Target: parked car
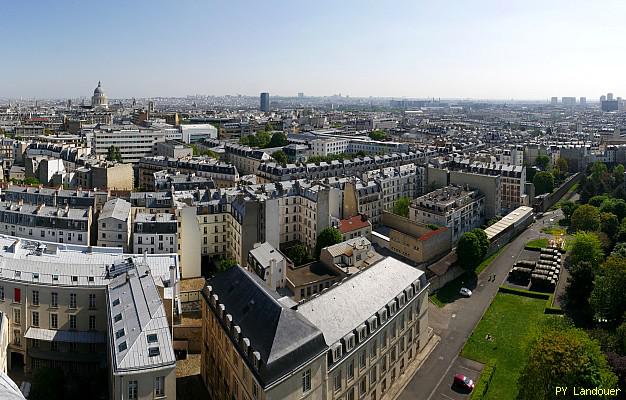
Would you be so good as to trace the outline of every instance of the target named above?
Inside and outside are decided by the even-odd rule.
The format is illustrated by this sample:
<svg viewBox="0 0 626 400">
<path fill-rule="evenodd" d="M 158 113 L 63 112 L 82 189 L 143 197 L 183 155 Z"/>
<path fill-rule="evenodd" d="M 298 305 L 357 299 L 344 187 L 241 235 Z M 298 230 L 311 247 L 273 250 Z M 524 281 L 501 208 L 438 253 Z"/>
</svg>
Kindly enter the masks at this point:
<svg viewBox="0 0 626 400">
<path fill-rule="evenodd" d="M 462 374 L 456 374 L 454 377 L 453 383 L 453 387 L 454 387 L 470 392 L 474 389 L 474 381 L 466 376 Z"/>
<path fill-rule="evenodd" d="M 471 297 L 472 293 L 473 292 L 469 289 L 464 287 L 462 288 L 461 288 L 459 292 L 462 296 Z"/>
</svg>

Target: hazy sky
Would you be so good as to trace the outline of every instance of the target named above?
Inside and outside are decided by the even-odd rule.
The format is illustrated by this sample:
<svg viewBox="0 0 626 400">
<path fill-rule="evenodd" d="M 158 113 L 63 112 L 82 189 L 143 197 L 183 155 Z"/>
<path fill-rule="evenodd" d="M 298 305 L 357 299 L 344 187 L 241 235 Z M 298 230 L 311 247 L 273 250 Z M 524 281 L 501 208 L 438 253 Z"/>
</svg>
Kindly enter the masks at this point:
<svg viewBox="0 0 626 400">
<path fill-rule="evenodd" d="M 4 0 L 0 6 L 2 47 L 0 66 L 0 97 L 71 97 L 90 96 L 99 79 L 110 98 L 187 95 L 192 94 L 258 94 L 261 90 L 280 95 L 328 95 L 336 93 L 364 96 L 545 99 L 550 96 L 586 96 L 592 100 L 609 91 L 626 97 L 626 44 L 626 1 L 550 0 L 377 1 L 349 0 L 160 1 L 119 0 L 95 1 Z"/>
</svg>

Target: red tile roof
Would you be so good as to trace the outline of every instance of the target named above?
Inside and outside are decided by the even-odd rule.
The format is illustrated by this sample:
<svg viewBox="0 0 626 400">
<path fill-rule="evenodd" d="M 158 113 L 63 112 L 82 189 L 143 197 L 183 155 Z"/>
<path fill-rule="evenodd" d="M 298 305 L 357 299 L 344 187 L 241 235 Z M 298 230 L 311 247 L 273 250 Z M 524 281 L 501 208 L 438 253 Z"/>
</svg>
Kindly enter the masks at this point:
<svg viewBox="0 0 626 400">
<path fill-rule="evenodd" d="M 370 225 L 369 221 L 365 217 L 364 219 L 361 215 L 357 215 L 350 218 L 341 220 L 338 227 L 339 231 L 343 234 L 357 230 L 362 229 Z"/>
<path fill-rule="evenodd" d="M 428 232 L 420 236 L 418 240 L 423 241 L 425 241 L 438 234 L 447 230 L 449 229 L 446 227 L 440 227 L 439 229 Z"/>
</svg>

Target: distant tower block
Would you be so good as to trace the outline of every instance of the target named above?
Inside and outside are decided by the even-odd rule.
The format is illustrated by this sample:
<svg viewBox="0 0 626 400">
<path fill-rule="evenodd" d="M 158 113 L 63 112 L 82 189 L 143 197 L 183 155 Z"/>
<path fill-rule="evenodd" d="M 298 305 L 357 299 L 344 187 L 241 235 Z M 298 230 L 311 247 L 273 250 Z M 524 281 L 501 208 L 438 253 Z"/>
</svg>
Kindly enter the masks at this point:
<svg viewBox="0 0 626 400">
<path fill-rule="evenodd" d="M 265 92 L 261 92 L 263 93 L 260 93 L 260 111 L 265 112 L 269 112 L 270 110 L 270 97 L 269 93 Z"/>
</svg>

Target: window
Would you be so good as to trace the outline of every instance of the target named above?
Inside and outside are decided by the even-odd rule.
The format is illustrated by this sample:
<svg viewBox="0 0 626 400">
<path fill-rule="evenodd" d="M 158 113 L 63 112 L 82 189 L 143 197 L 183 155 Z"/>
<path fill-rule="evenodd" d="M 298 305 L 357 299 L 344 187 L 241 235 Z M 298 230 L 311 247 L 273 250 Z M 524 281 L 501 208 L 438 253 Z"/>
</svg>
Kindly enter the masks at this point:
<svg viewBox="0 0 626 400">
<path fill-rule="evenodd" d="M 52 329 L 57 329 L 58 327 L 58 315 L 54 313 L 51 313 L 50 316 L 50 325 Z"/>
<path fill-rule="evenodd" d="M 70 329 L 76 329 L 77 325 L 77 319 L 76 315 L 70 315 L 69 318 L 70 325 Z"/>
<path fill-rule="evenodd" d="M 52 343 L 51 341 L 51 351 L 56 352 L 58 351 L 58 342 L 53 341 Z"/>
<path fill-rule="evenodd" d="M 95 309 L 96 307 L 96 295 L 94 294 L 89 294 L 89 309 Z"/>
<path fill-rule="evenodd" d="M 302 389 L 303 393 L 305 393 L 311 390 L 311 371 L 312 370 L 308 369 L 302 373 Z"/>
<path fill-rule="evenodd" d="M 39 304 L 39 291 L 34 290 L 33 292 L 32 290 L 32 305 L 34 306 L 38 306 Z"/>
<path fill-rule="evenodd" d="M 347 367 L 347 381 L 350 382 L 354 377 L 354 359 L 351 359 L 348 364 Z"/>
<path fill-rule="evenodd" d="M 20 325 L 21 323 L 21 311 L 19 308 L 15 308 L 14 310 L 13 308 L 13 323 L 16 325 Z"/>
<path fill-rule="evenodd" d="M 154 392 L 155 397 L 161 397 L 165 396 L 165 392 L 164 388 L 165 384 L 164 376 L 156 376 L 155 379 L 154 389 L 155 393 Z"/>
<path fill-rule="evenodd" d="M 370 371 L 370 385 L 372 385 L 376 382 L 377 378 L 377 367 L 375 364 Z"/>
<path fill-rule="evenodd" d="M 33 311 L 35 312 L 32 312 L 31 324 L 36 327 L 40 326 L 39 325 L 39 312 Z"/>
<path fill-rule="evenodd" d="M 76 295 L 75 293 L 71 293 L 70 296 L 70 303 L 69 308 L 73 308 L 72 309 L 76 308 Z"/>
<path fill-rule="evenodd" d="M 359 383 L 359 394 L 361 397 L 365 395 L 367 391 L 367 378 L 364 377 Z"/>
<path fill-rule="evenodd" d="M 128 382 L 128 399 L 131 400 L 137 400 L 138 398 L 138 381 L 134 380 Z"/>
<path fill-rule="evenodd" d="M 355 398 L 355 394 L 354 389 L 353 387 L 349 389 L 347 393 L 347 400 L 354 400 Z"/>
<path fill-rule="evenodd" d="M 58 293 L 54 292 L 52 292 L 51 295 L 51 307 L 55 307 L 54 308 L 58 307 Z"/>
<path fill-rule="evenodd" d="M 339 392 L 341 390 L 342 384 L 342 377 L 341 370 L 338 370 L 334 377 L 334 388 L 335 392 Z"/>
<path fill-rule="evenodd" d="M 14 302 L 16 303 L 20 303 L 21 301 L 21 290 L 18 288 L 14 288 Z"/>
<path fill-rule="evenodd" d="M 123 328 L 119 330 L 118 330 L 115 335 L 117 340 L 118 339 L 124 336 L 125 334 L 125 332 Z"/>
<path fill-rule="evenodd" d="M 4 286 L 0 286 L 0 301 L 4 301 Z"/>
<path fill-rule="evenodd" d="M 90 315 L 89 318 L 89 330 L 95 330 L 96 328 L 96 316 L 94 315 Z"/>
<path fill-rule="evenodd" d="M 367 351 L 365 348 L 360 354 L 359 357 L 359 368 L 360 370 L 366 367 Z"/>
<path fill-rule="evenodd" d="M 21 346 L 21 333 L 19 329 L 15 329 L 13 332 L 14 341 L 13 339 L 13 341 L 14 345 L 19 346 Z"/>
</svg>

